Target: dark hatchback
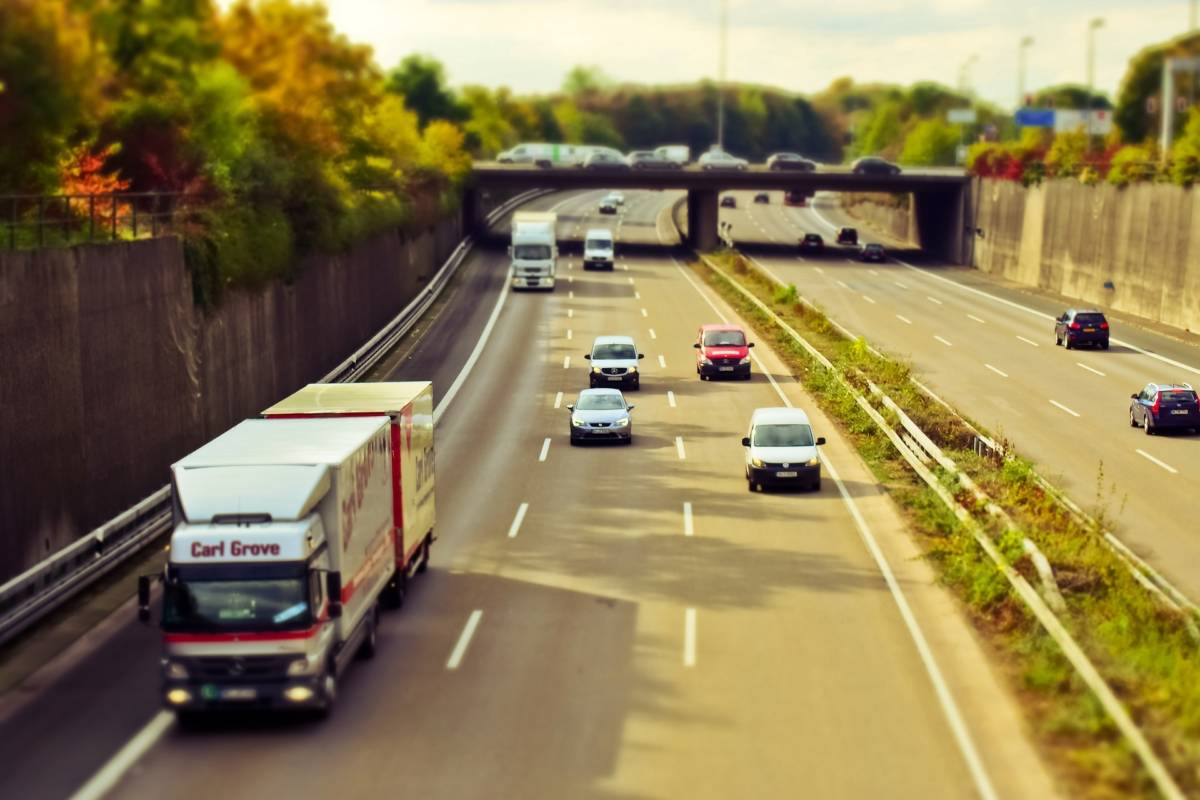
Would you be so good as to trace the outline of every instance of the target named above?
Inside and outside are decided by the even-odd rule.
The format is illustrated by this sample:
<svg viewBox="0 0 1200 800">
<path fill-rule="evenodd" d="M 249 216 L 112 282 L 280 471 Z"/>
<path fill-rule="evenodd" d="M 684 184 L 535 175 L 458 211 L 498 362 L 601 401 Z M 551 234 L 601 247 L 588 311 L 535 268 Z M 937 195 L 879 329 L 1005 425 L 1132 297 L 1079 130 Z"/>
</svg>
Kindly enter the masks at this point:
<svg viewBox="0 0 1200 800">
<path fill-rule="evenodd" d="M 860 260 L 867 262 L 873 262 L 880 263 L 886 261 L 886 252 L 882 245 L 877 243 L 868 243 L 862 246 L 860 253 Z"/>
<path fill-rule="evenodd" d="M 1105 350 L 1109 349 L 1109 325 L 1103 313 L 1096 310 L 1083 310 L 1069 309 L 1056 319 L 1055 330 L 1056 345 L 1064 345 L 1068 349 L 1081 345 L 1097 346 Z"/>
<path fill-rule="evenodd" d="M 1200 399 L 1189 384 L 1161 384 L 1149 383 L 1139 393 L 1131 395 L 1129 417 L 1130 427 L 1142 427 L 1147 435 L 1153 435 L 1160 430 L 1186 428 L 1200 431 Z"/>
<path fill-rule="evenodd" d="M 816 253 L 820 253 L 824 251 L 825 247 L 824 240 L 819 234 L 813 233 L 808 233 L 799 241 L 799 247 L 801 252 Z"/>
</svg>

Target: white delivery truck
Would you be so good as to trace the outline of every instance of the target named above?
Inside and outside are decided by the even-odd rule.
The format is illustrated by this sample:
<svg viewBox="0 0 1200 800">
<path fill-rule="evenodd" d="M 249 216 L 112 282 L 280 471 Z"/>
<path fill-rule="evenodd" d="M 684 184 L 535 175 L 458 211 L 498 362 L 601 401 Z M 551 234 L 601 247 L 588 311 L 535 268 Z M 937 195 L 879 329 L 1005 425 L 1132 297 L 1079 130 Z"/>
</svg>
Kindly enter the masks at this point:
<svg viewBox="0 0 1200 800">
<path fill-rule="evenodd" d="M 162 700 L 184 720 L 220 708 L 308 708 L 327 713 L 335 701 L 338 680 L 356 654 L 369 658 L 374 653 L 380 601 L 396 577 L 394 492 L 403 484 L 392 479 L 396 465 L 417 471 L 413 450 L 395 452 L 393 418 L 382 414 L 344 418 L 246 420 L 172 466 L 174 529 L 164 574 Z M 139 579 L 139 618 L 149 620 L 150 580 Z"/>
<path fill-rule="evenodd" d="M 604 228 L 596 228 L 586 231 L 584 246 L 583 269 L 606 269 L 610 271 L 614 270 L 614 237 L 611 230 Z"/>
<path fill-rule="evenodd" d="M 691 159 L 690 148 L 686 145 L 664 145 L 656 148 L 654 152 L 657 156 L 673 162 L 681 167 L 689 163 Z"/>
<path fill-rule="evenodd" d="M 574 166 L 581 163 L 591 151 L 590 147 L 561 143 L 522 143 L 496 155 L 499 163 L 530 164 L 545 168 L 556 166 Z"/>
<path fill-rule="evenodd" d="M 540 288 L 553 290 L 556 279 L 557 246 L 556 239 L 557 215 L 553 212 L 518 211 L 513 214 L 511 241 L 509 253 L 511 259 L 513 288 Z"/>
</svg>

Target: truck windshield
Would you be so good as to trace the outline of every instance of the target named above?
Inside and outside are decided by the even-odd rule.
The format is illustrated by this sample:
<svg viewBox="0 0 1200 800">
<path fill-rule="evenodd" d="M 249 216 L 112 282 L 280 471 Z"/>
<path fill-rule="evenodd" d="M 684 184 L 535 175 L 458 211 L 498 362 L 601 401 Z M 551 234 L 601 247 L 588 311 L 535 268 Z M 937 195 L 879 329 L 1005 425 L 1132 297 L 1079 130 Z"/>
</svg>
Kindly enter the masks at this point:
<svg viewBox="0 0 1200 800">
<path fill-rule="evenodd" d="M 514 246 L 514 258 L 524 260 L 548 260 L 551 256 L 551 248 L 547 245 L 537 245 L 525 244 Z"/>
<path fill-rule="evenodd" d="M 810 426 L 801 424 L 766 424 L 755 426 L 752 437 L 752 445 L 760 447 L 802 447 L 813 446 L 814 443 Z"/>
<path fill-rule="evenodd" d="M 709 331 L 704 334 L 703 344 L 708 347 L 719 346 L 733 346 L 740 347 L 745 345 L 745 339 L 744 334 L 740 331 Z"/>
<path fill-rule="evenodd" d="M 593 360 L 631 360 L 636 358 L 636 351 L 633 346 L 626 344 L 597 344 L 594 348 L 591 354 Z"/>
<path fill-rule="evenodd" d="M 612 250 L 612 240 L 599 238 L 594 238 L 592 239 L 588 239 L 585 246 L 590 250 Z"/>
<path fill-rule="evenodd" d="M 257 575 L 237 577 L 217 572 L 207 574 L 199 570 L 184 572 L 174 570 L 165 585 L 163 608 L 163 629 L 175 632 L 218 632 L 294 630 L 308 627 L 313 623 L 307 573 L 293 569 L 291 575 Z"/>
</svg>

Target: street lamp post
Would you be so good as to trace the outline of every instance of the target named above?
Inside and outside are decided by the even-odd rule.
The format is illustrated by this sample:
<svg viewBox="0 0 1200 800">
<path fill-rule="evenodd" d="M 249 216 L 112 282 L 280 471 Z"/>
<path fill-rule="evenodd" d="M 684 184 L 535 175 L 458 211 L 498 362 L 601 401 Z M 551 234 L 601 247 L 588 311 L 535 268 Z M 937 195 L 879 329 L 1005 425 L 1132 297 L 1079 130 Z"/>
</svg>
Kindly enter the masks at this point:
<svg viewBox="0 0 1200 800">
<path fill-rule="evenodd" d="M 959 75 L 959 89 L 964 94 L 968 94 L 970 90 L 969 72 L 971 67 L 980 60 L 978 53 L 973 53 L 964 61 L 960 68 Z"/>
<path fill-rule="evenodd" d="M 1017 108 L 1022 108 L 1025 104 L 1026 76 L 1027 58 L 1027 49 L 1034 44 L 1035 39 L 1031 36 L 1025 36 L 1019 41 L 1018 56 L 1018 74 L 1017 89 L 1018 93 Z"/>
<path fill-rule="evenodd" d="M 1086 129 L 1089 139 L 1088 146 L 1090 150 L 1090 138 L 1093 133 L 1093 117 L 1092 110 L 1093 106 L 1095 57 L 1095 31 L 1104 26 L 1104 18 L 1096 17 L 1089 22 L 1087 30 L 1087 92 L 1085 116 Z"/>
</svg>

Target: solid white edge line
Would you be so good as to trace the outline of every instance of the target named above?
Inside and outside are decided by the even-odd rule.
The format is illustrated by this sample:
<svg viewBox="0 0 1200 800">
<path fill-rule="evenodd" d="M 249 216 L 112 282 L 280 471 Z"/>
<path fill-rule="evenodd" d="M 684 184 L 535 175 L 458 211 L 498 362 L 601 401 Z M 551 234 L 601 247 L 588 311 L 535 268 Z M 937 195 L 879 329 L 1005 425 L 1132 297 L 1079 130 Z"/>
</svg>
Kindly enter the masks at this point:
<svg viewBox="0 0 1200 800">
<path fill-rule="evenodd" d="M 479 609 L 475 609 L 471 613 L 457 642 L 446 664 L 446 670 L 456 670 L 461 663 L 481 619 L 483 612 Z"/>
<path fill-rule="evenodd" d="M 1053 399 L 1049 399 L 1050 404 L 1055 406 L 1065 412 L 1068 413 L 1077 418 L 1081 416 L 1079 413 Z"/>
<path fill-rule="evenodd" d="M 525 502 L 520 503 L 517 511 L 507 533 L 507 538 L 516 538 L 528 510 L 529 504 Z"/>
<path fill-rule="evenodd" d="M 433 417 L 435 426 L 454 400 L 482 353 L 490 338 L 491 334 L 510 292 L 508 284 L 511 283 L 511 267 L 506 273 L 506 279 L 487 322 L 474 348 L 450 387 L 442 397 L 434 411 Z"/>
<path fill-rule="evenodd" d="M 1139 448 L 1136 452 L 1157 465 L 1173 474 L 1178 474 L 1178 470 Z"/>
<path fill-rule="evenodd" d="M 677 407 L 676 398 L 674 392 L 669 390 L 667 393 L 668 402 L 669 406 L 673 408 Z"/>
<path fill-rule="evenodd" d="M 986 363 L 983 365 L 988 369 L 1005 378 L 1010 377 L 1007 373 L 997 368 L 990 364 Z"/>
<path fill-rule="evenodd" d="M 683 438 L 680 436 L 675 436 L 675 443 L 679 460 L 686 460 L 686 452 L 684 446 Z"/>
<path fill-rule="evenodd" d="M 684 533 L 685 537 L 692 537 L 694 534 L 693 507 L 691 502 L 683 502 L 683 511 Z"/>
<path fill-rule="evenodd" d="M 551 443 L 551 438 L 545 438 L 539 454 L 538 461 L 544 463 L 547 459 L 548 453 Z"/>
<path fill-rule="evenodd" d="M 99 800 L 104 797 L 111 791 L 134 764 L 169 731 L 175 720 L 174 714 L 165 710 L 161 710 L 78 790 L 70 796 L 70 800 Z"/>
<path fill-rule="evenodd" d="M 884 555 L 832 462 L 823 457 L 822 462 L 836 486 L 855 523 L 861 538 L 881 571 L 933 686 L 941 707 L 981 797 L 985 800 L 998 800 L 998 796 L 972 740 L 969 731 L 920 627 Z M 792 407 L 792 403 L 755 353 L 750 352 L 785 406 Z M 678 269 L 693 287 L 725 323 L 729 321 L 679 264 L 675 262 Z"/>
<path fill-rule="evenodd" d="M 689 607 L 685 611 L 685 624 L 683 653 L 682 660 L 685 667 L 694 667 L 696 662 L 696 608 Z"/>
<path fill-rule="evenodd" d="M 556 394 L 554 404 L 554 408 L 557 409 L 561 408 L 561 404 L 564 396 L 562 391 L 558 391 Z"/>
</svg>

